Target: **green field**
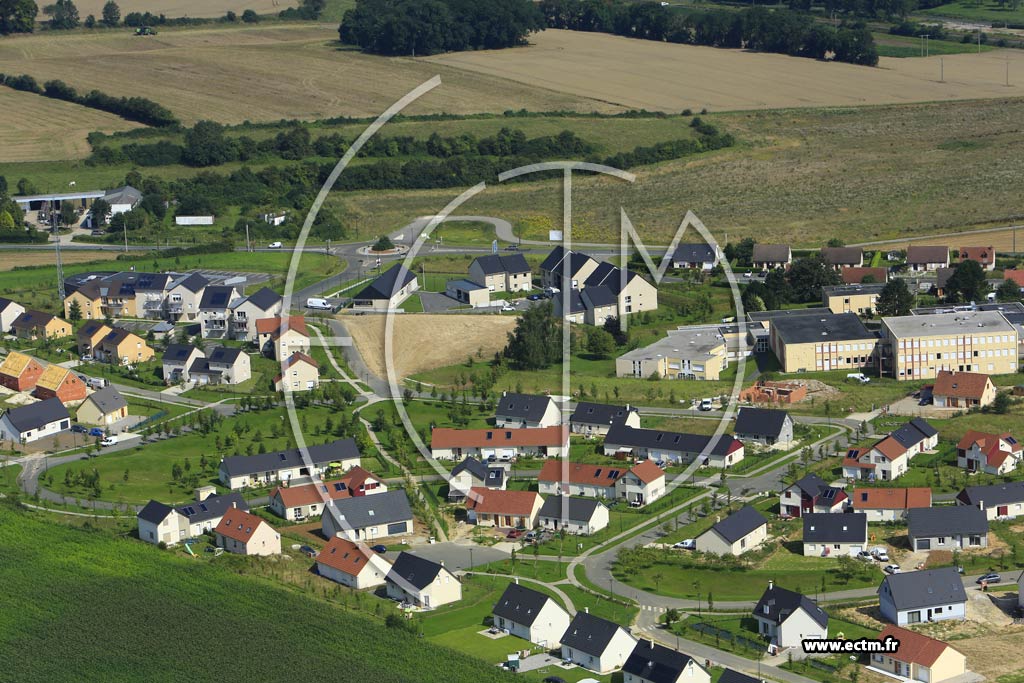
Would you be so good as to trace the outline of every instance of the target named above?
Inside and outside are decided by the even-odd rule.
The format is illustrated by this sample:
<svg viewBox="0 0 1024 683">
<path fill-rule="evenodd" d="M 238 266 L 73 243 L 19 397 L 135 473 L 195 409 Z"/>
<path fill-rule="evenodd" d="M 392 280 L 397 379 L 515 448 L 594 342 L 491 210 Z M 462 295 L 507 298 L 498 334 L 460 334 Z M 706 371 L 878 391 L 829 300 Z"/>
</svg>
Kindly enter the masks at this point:
<svg viewBox="0 0 1024 683">
<path fill-rule="evenodd" d="M 225 555 L 214 560 L 194 559 L 104 531 L 65 527 L 46 518 L 0 506 L 0 543 L 6 560 L 0 564 L 0 580 L 6 588 L 0 598 L 0 627 L 5 635 L 0 646 L 5 680 L 29 683 L 63 680 L 92 681 L 217 681 L 292 680 L 300 670 L 305 680 L 352 682 L 374 680 L 414 683 L 511 680 L 488 664 L 435 644 L 427 645 L 415 635 L 384 627 L 381 621 L 339 606 L 339 597 L 347 603 L 348 592 L 332 588 L 327 599 L 248 576 L 242 571 L 253 561 Z M 200 652 L 258 652 L 259 656 L 232 656 L 230 665 L 214 664 Z M 358 666 L 339 666 L 339 661 L 359 662 Z M 37 656 L 50 651 L 61 656 Z"/>
<path fill-rule="evenodd" d="M 886 33 L 875 33 L 874 35 L 879 56 L 904 58 L 925 57 L 922 39 L 908 36 L 899 36 Z M 981 44 L 980 51 L 976 42 L 964 43 L 958 41 L 938 40 L 928 40 L 928 55 L 940 55 L 985 52 L 995 49 L 992 45 Z"/>
<path fill-rule="evenodd" d="M 1008 23 L 1013 24 L 1019 24 L 1024 23 L 1024 8 L 1012 9 L 1009 4 L 1002 4 L 995 0 L 960 0 L 932 8 L 918 11 L 918 13 L 930 16 L 928 18 L 941 17 L 990 22 L 995 26 L 1002 26 Z"/>
</svg>

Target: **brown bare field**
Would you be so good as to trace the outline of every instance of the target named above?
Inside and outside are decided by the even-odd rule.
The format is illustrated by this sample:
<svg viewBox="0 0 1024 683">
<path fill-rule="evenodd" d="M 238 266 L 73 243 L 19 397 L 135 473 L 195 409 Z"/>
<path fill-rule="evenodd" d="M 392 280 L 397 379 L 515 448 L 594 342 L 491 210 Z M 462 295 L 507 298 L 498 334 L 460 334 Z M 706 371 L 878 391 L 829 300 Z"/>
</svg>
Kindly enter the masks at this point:
<svg viewBox="0 0 1024 683">
<path fill-rule="evenodd" d="M 150 12 L 156 15 L 163 14 L 172 18 L 187 17 L 221 17 L 228 11 L 233 11 L 240 16 L 244 10 L 251 9 L 260 14 L 272 14 L 297 3 L 287 0 L 156 0 L 118 0 L 122 18 L 131 12 Z M 100 19 L 105 0 L 77 0 L 76 5 L 83 20 L 89 13 Z M 45 3 L 39 3 L 40 20 L 46 19 L 41 10 Z"/>
<path fill-rule="evenodd" d="M 17 267 L 51 265 L 55 264 L 55 256 L 52 251 L 34 250 L 20 250 L 16 251 L 0 251 L 0 271 L 12 270 Z M 96 251 L 62 250 L 62 263 L 67 264 L 73 264 L 112 260 L 118 258 L 119 252 L 113 251 Z"/>
<path fill-rule="evenodd" d="M 1024 76 L 1012 77 L 1024 69 L 1024 55 L 1014 50 L 943 56 L 945 82 L 939 82 L 940 57 L 917 59 L 881 59 L 879 69 L 779 55 L 638 40 L 604 34 L 548 30 L 531 37 L 531 46 L 525 49 L 455 53 L 424 58 L 427 62 L 455 67 L 625 107 L 676 112 L 688 108 L 717 111 L 816 106 L 842 106 L 1018 96 L 1024 94 Z M 1011 86 L 1005 87 L 1005 59 L 1011 59 Z"/>
<path fill-rule="evenodd" d="M 883 247 L 896 249 L 905 248 L 911 244 L 916 245 L 938 245 L 953 248 L 968 246 L 981 246 L 992 247 L 998 252 L 1015 252 L 1019 250 L 1024 250 L 1024 229 L 1009 229 L 974 231 L 967 231 L 960 233 L 947 233 L 936 237 L 916 238 L 911 240 L 896 242 L 886 242 Z"/>
<path fill-rule="evenodd" d="M 1000 676 L 1008 674 L 1020 674 L 1024 667 L 1020 654 L 1024 649 L 1024 632 L 1017 627 L 1005 627 L 981 636 L 955 640 L 951 644 L 967 657 L 969 669 L 981 674 L 988 680 L 993 681 Z M 1017 629 L 1009 633 L 1009 629 Z"/>
<path fill-rule="evenodd" d="M 507 344 L 506 334 L 514 328 L 517 318 L 510 316 L 475 314 L 396 314 L 394 318 L 393 351 L 397 377 L 402 378 L 431 369 L 448 366 L 464 361 L 468 355 L 490 357 Z M 382 315 L 345 316 L 341 319 L 366 365 L 377 377 L 387 377 L 384 347 L 386 317 Z"/>
<path fill-rule="evenodd" d="M 412 59 L 376 57 L 338 48 L 336 25 L 295 24 L 262 27 L 204 28 L 164 32 L 143 40 L 124 32 L 15 36 L 0 41 L 0 73 L 28 73 L 40 81 L 59 78 L 81 91 L 96 88 L 114 96 L 146 96 L 173 110 L 186 124 L 207 118 L 225 123 L 378 115 L 408 91 L 438 74 L 443 85 L 409 106 L 407 113 L 456 112 L 499 112 L 511 109 L 594 111 L 619 109 L 572 95 L 564 95 L 523 84 Z"/>
<path fill-rule="evenodd" d="M 68 103 L 6 88 L 0 88 L 0 157 L 6 162 L 42 159 L 75 159 L 87 156 L 91 152 L 85 136 L 92 131 L 114 132 L 138 128 L 139 124 L 126 121 L 114 115 Z"/>
</svg>

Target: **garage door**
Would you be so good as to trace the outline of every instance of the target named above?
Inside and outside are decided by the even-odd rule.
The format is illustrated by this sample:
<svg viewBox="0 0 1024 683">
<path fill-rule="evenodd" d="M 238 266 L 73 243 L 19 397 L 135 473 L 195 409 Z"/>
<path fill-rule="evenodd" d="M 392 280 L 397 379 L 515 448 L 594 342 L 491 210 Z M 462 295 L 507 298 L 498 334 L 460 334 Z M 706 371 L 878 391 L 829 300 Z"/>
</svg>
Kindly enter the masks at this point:
<svg viewBox="0 0 1024 683">
<path fill-rule="evenodd" d="M 512 459 L 516 454 L 516 449 L 512 448 L 502 448 L 498 451 L 500 459 L 504 460 L 508 459 Z"/>
<path fill-rule="evenodd" d="M 388 535 L 393 535 L 402 534 L 407 532 L 407 522 L 400 522 L 398 523 L 393 523 L 388 525 L 387 528 Z"/>
<path fill-rule="evenodd" d="M 917 543 L 917 550 L 930 550 L 931 546 L 930 539 L 920 539 Z"/>
</svg>

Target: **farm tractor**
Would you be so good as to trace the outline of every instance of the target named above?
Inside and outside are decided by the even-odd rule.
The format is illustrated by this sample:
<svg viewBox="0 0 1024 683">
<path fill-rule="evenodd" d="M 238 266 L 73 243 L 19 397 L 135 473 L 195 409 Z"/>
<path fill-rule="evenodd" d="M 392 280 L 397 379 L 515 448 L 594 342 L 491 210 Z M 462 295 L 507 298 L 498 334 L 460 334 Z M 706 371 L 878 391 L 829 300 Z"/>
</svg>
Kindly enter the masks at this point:
<svg viewBox="0 0 1024 683">
<path fill-rule="evenodd" d="M 137 36 L 153 36 L 157 35 L 157 31 L 152 28 L 147 26 L 143 26 L 136 29 L 134 35 Z"/>
</svg>

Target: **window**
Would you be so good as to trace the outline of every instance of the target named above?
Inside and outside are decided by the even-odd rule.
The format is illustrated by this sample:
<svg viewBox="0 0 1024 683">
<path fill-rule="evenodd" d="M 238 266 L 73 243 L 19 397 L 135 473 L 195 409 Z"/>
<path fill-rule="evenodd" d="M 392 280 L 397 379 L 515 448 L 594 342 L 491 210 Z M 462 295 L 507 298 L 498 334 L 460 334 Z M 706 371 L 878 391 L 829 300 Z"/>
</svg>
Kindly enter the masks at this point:
<svg viewBox="0 0 1024 683">
<path fill-rule="evenodd" d="M 940 545 L 944 545 L 946 540 L 946 538 L 944 537 L 938 537 L 937 542 Z"/>
</svg>

